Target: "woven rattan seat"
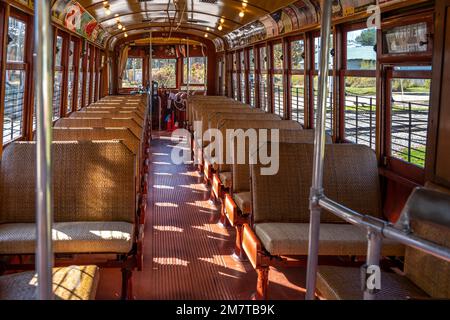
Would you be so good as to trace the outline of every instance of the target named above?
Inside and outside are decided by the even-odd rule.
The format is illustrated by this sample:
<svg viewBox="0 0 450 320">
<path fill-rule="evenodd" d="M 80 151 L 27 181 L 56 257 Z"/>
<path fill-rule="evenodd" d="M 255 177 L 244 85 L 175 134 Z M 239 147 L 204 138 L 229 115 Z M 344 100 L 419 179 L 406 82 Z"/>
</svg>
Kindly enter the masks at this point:
<svg viewBox="0 0 450 320">
<path fill-rule="evenodd" d="M 53 268 L 53 291 L 57 300 L 93 300 L 95 297 L 99 280 L 99 269 L 95 266 L 73 266 L 62 268 Z M 0 300 L 34 300 L 37 296 L 37 275 L 34 271 L 0 276 Z"/>
<path fill-rule="evenodd" d="M 133 242 L 134 225 L 126 222 L 84 222 L 75 222 L 55 223 L 53 226 L 53 248 L 55 253 L 121 253 L 125 254 L 131 251 Z M 0 224 L 0 254 L 33 254 L 35 250 L 36 228 L 35 223 L 18 223 L 14 224 Z"/>
<path fill-rule="evenodd" d="M 270 254 L 278 256 L 300 255 L 308 255 L 309 233 L 309 224 L 293 223 L 258 223 L 255 227 L 255 231 L 265 248 Z M 367 252 L 367 232 L 361 228 L 346 224 L 322 224 L 321 229 L 319 254 L 325 256 L 330 256 L 365 255 Z M 404 246 L 392 241 L 383 240 L 383 255 L 388 256 L 402 256 L 404 253 Z"/>
<path fill-rule="evenodd" d="M 252 207 L 251 198 L 251 193 L 249 192 L 243 192 L 239 193 L 233 193 L 233 198 L 236 204 L 239 209 L 244 215 L 249 214 L 251 214 Z"/>
<path fill-rule="evenodd" d="M 317 277 L 317 288 L 322 298 L 329 300 L 363 300 L 360 269 L 356 268 L 352 268 L 329 266 L 319 266 Z M 376 295 L 376 300 L 395 300 L 418 299 L 428 298 L 429 296 L 406 277 L 393 273 L 382 272 L 381 279 L 381 286 L 382 290 Z"/>
</svg>

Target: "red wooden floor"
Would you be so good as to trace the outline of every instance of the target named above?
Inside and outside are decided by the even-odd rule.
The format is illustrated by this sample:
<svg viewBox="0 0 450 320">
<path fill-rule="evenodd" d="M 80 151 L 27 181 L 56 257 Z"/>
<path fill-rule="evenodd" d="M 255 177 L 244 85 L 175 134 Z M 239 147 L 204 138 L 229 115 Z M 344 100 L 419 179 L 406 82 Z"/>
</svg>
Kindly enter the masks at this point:
<svg viewBox="0 0 450 320">
<path fill-rule="evenodd" d="M 249 299 L 255 288 L 256 282 L 256 274 L 249 263 L 236 262 L 232 257 L 234 241 L 234 229 L 221 229 L 217 224 L 218 218 L 218 208 L 209 202 L 209 189 L 202 184 L 201 176 L 192 165 L 174 165 L 171 160 L 171 152 L 180 148 L 166 136 L 160 136 L 152 142 L 151 155 L 151 173 L 149 189 L 152 193 L 149 203 L 145 229 L 144 266 L 143 272 L 133 272 L 133 292 L 136 299 L 216 300 L 241 299 Z M 272 269 L 270 273 L 269 299 L 303 299 L 305 268 L 289 268 L 281 270 Z M 119 270 L 103 269 L 101 275 L 97 299 L 115 299 L 119 298 L 121 275 Z"/>
</svg>

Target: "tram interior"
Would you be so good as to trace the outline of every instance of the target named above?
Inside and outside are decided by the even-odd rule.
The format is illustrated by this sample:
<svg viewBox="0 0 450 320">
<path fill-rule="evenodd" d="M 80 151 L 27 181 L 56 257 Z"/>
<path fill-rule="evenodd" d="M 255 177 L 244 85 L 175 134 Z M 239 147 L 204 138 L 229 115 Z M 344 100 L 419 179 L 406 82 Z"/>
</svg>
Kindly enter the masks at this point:
<svg viewBox="0 0 450 320">
<path fill-rule="evenodd" d="M 53 0 L 46 2 L 23 0 L 0 0 L 0 229 L 0 300 L 126 300 L 431 300 L 450 299 L 450 123 L 449 91 L 450 1 L 424 0 L 263 0 L 162 0 L 140 1 Z"/>
</svg>

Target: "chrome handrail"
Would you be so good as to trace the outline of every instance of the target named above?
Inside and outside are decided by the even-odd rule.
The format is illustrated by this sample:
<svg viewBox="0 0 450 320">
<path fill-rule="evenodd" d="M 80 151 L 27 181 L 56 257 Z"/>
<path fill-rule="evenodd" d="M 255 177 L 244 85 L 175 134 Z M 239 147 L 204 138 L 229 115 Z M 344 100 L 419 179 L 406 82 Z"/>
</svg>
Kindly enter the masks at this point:
<svg viewBox="0 0 450 320">
<path fill-rule="evenodd" d="M 311 189 L 310 208 L 311 214 L 310 221 L 309 248 L 307 270 L 306 299 L 312 301 L 315 297 L 319 248 L 320 220 L 321 211 L 324 209 L 352 224 L 367 228 L 368 236 L 367 265 L 378 266 L 381 256 L 382 238 L 386 238 L 394 240 L 406 246 L 412 247 L 446 261 L 450 262 L 450 248 L 439 245 L 399 229 L 387 222 L 367 215 L 362 215 L 326 197 L 323 188 L 323 173 L 325 149 L 327 81 L 328 65 L 328 49 L 331 31 L 332 7 L 333 0 L 323 0 L 322 4 L 321 43 L 319 83 L 319 101 L 317 111 L 317 129 L 315 133 L 313 184 Z M 366 288 L 364 292 L 364 299 L 368 300 L 375 299 L 375 292 Z"/>
</svg>

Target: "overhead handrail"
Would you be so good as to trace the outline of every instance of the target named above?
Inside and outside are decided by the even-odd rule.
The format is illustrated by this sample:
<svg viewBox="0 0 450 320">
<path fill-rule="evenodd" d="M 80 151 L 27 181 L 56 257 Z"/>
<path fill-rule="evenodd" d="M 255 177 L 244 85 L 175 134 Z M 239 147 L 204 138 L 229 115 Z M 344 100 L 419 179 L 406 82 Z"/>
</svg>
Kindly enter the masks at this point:
<svg viewBox="0 0 450 320">
<path fill-rule="evenodd" d="M 36 184 L 37 188 L 36 197 L 36 235 L 37 240 L 36 255 L 36 269 L 38 277 L 38 284 L 37 299 L 42 300 L 53 300 L 52 275 L 53 261 L 52 238 L 53 209 L 52 206 L 52 170 L 51 155 L 52 133 L 52 102 L 53 88 L 52 59 L 53 61 L 51 15 L 50 1 L 36 1 L 34 5 L 34 33 L 35 63 L 34 82 L 36 97 L 37 125 L 36 131 L 37 135 L 36 143 L 37 147 L 37 153 Z"/>
<path fill-rule="evenodd" d="M 319 95 L 317 113 L 317 129 L 315 133 L 313 180 L 310 201 L 310 221 L 309 248 L 307 268 L 306 299 L 312 301 L 315 297 L 318 263 L 320 224 L 320 219 L 322 208 L 351 224 L 367 228 L 368 239 L 367 266 L 378 266 L 381 258 L 382 239 L 386 238 L 394 240 L 402 244 L 416 249 L 444 260 L 450 262 L 450 248 L 445 247 L 416 236 L 406 230 L 402 230 L 387 222 L 367 215 L 362 215 L 326 197 L 323 187 L 323 172 L 325 155 L 326 113 L 327 82 L 329 57 L 328 53 L 331 32 L 332 6 L 333 0 L 323 0 L 322 5 L 322 19 L 319 80 Z M 376 292 L 365 287 L 364 300 L 371 300 L 375 299 Z"/>
</svg>

